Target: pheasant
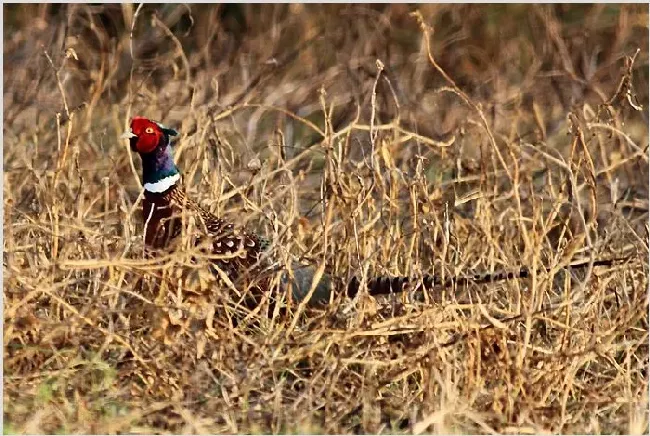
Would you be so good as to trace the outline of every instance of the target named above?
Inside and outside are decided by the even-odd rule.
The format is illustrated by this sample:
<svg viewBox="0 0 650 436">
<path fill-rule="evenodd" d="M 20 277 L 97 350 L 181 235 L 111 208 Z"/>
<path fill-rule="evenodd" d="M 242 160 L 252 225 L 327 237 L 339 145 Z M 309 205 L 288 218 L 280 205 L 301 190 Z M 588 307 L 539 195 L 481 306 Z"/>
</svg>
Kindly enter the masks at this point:
<svg viewBox="0 0 650 436">
<path fill-rule="evenodd" d="M 182 209 L 191 211 L 210 240 L 212 263 L 234 284 L 245 275 L 252 277 L 266 266 L 262 261 L 262 256 L 270 245 L 268 240 L 258 235 L 235 227 L 233 223 L 224 220 L 212 214 L 186 195 L 181 184 L 181 175 L 174 161 L 170 144 L 170 138 L 179 134 L 173 129 L 168 128 L 159 123 L 142 117 L 134 117 L 131 122 L 130 129 L 121 137 L 129 139 L 131 148 L 141 156 L 144 193 L 143 206 L 145 245 L 151 253 L 168 248 L 182 232 Z M 316 269 L 312 266 L 296 264 L 292 265 L 292 274 L 286 273 L 281 277 L 284 285 L 291 281 L 293 298 L 297 301 L 302 301 L 310 291 Z M 310 303 L 314 303 L 329 301 L 332 285 L 330 277 L 323 274 L 311 295 Z"/>
<path fill-rule="evenodd" d="M 270 245 L 268 240 L 258 235 L 239 228 L 206 210 L 186 195 L 181 184 L 181 175 L 174 161 L 169 138 L 179 135 L 175 130 L 143 117 L 133 117 L 129 129 L 121 138 L 129 139 L 131 148 L 141 156 L 144 192 L 143 210 L 145 245 L 150 250 L 166 249 L 181 233 L 181 211 L 185 208 L 194 212 L 209 239 L 214 265 L 234 284 L 247 274 L 251 277 L 264 268 L 263 255 Z M 471 283 L 479 284 L 531 276 L 531 270 L 524 266 L 515 271 L 490 273 L 449 278 L 443 282 L 439 276 L 425 275 L 420 283 L 426 289 Z M 309 296 L 316 270 L 313 266 L 295 263 L 292 267 L 292 274 L 284 273 L 281 279 L 283 286 L 290 282 L 294 301 L 303 301 Z M 412 280 L 407 277 L 378 277 L 368 281 L 367 288 L 370 295 L 379 295 L 402 291 Z M 329 302 L 333 287 L 331 276 L 324 273 L 314 288 L 308 303 L 312 305 Z M 610 266 L 623 258 L 598 260 L 571 264 L 573 268 L 587 267 L 590 263 L 594 266 Z M 347 295 L 352 298 L 359 292 L 361 282 L 355 277 L 347 284 Z"/>
</svg>

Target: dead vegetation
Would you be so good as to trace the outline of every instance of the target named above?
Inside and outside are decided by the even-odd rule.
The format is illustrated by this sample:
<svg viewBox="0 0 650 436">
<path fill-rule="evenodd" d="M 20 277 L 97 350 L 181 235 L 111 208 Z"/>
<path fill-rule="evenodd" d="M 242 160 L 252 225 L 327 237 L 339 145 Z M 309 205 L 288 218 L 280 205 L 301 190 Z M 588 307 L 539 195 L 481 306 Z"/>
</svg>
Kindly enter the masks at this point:
<svg viewBox="0 0 650 436">
<path fill-rule="evenodd" d="M 422 5 L 416 9 L 406 5 L 33 5 L 4 5 L 4 424 L 6 433 L 540 433 L 647 433 L 648 381 L 648 26 L 648 5 Z M 522 265 L 552 268 L 525 280 L 447 290 L 418 299 L 409 293 L 391 298 L 341 298 L 322 311 L 293 306 L 268 318 L 263 307 L 235 325 L 236 292 L 214 287 L 199 267 L 187 264 L 189 249 L 155 262 L 142 258 L 139 161 L 118 138 L 132 114 L 154 118 L 182 132 L 175 151 L 190 194 L 211 210 L 272 238 L 272 254 L 284 265 L 292 256 L 324 266 L 334 277 L 473 273 Z M 572 259 L 630 256 L 621 266 L 565 272 Z"/>
</svg>

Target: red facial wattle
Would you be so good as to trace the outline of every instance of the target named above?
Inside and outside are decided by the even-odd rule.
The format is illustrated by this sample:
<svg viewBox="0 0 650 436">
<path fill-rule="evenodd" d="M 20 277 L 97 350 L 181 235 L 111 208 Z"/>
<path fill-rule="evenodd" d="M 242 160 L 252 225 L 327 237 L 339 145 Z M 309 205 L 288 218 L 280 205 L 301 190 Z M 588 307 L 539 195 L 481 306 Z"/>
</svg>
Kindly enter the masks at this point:
<svg viewBox="0 0 650 436">
<path fill-rule="evenodd" d="M 156 148 L 160 143 L 163 137 L 163 133 L 157 124 L 145 118 L 139 117 L 133 117 L 131 124 L 131 132 L 138 137 L 135 138 L 134 145 L 135 150 L 140 153 L 149 153 L 156 149 Z"/>
</svg>

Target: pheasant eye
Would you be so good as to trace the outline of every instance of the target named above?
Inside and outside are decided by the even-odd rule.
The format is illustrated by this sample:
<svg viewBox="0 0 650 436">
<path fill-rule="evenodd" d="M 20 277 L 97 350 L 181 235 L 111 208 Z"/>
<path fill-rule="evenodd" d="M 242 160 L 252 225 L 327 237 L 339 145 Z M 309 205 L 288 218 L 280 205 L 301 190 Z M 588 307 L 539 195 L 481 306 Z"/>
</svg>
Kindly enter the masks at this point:
<svg viewBox="0 0 650 436">
<path fill-rule="evenodd" d="M 149 134 L 153 134 L 154 133 L 154 129 L 152 127 L 148 127 L 145 129 L 145 133 Z"/>
</svg>

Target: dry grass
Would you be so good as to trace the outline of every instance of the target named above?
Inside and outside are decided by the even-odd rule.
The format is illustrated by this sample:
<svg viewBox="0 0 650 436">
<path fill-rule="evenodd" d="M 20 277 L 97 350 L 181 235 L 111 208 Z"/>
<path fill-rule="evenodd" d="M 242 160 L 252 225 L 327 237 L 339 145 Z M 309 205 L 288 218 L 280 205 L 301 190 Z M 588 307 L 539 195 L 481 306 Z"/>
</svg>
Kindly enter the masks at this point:
<svg viewBox="0 0 650 436">
<path fill-rule="evenodd" d="M 647 433 L 648 351 L 647 265 L 648 244 L 648 5 L 510 6 L 422 5 L 416 15 L 410 6 L 293 5 L 159 6 L 4 5 L 4 432 L 120 433 L 423 433 Z M 267 319 L 263 311 L 233 325 L 234 292 L 191 281 L 186 251 L 157 262 L 142 259 L 139 161 L 118 138 L 132 114 L 154 118 L 181 131 L 176 151 L 190 194 L 210 209 L 274 239 L 273 254 L 283 263 L 292 255 L 325 266 L 334 277 L 470 273 L 519 265 L 549 265 L 552 271 L 525 280 L 448 290 L 419 301 L 410 297 L 339 299 L 325 310 L 295 308 Z M 631 254 L 623 265 L 563 274 L 570 259 Z"/>
</svg>

